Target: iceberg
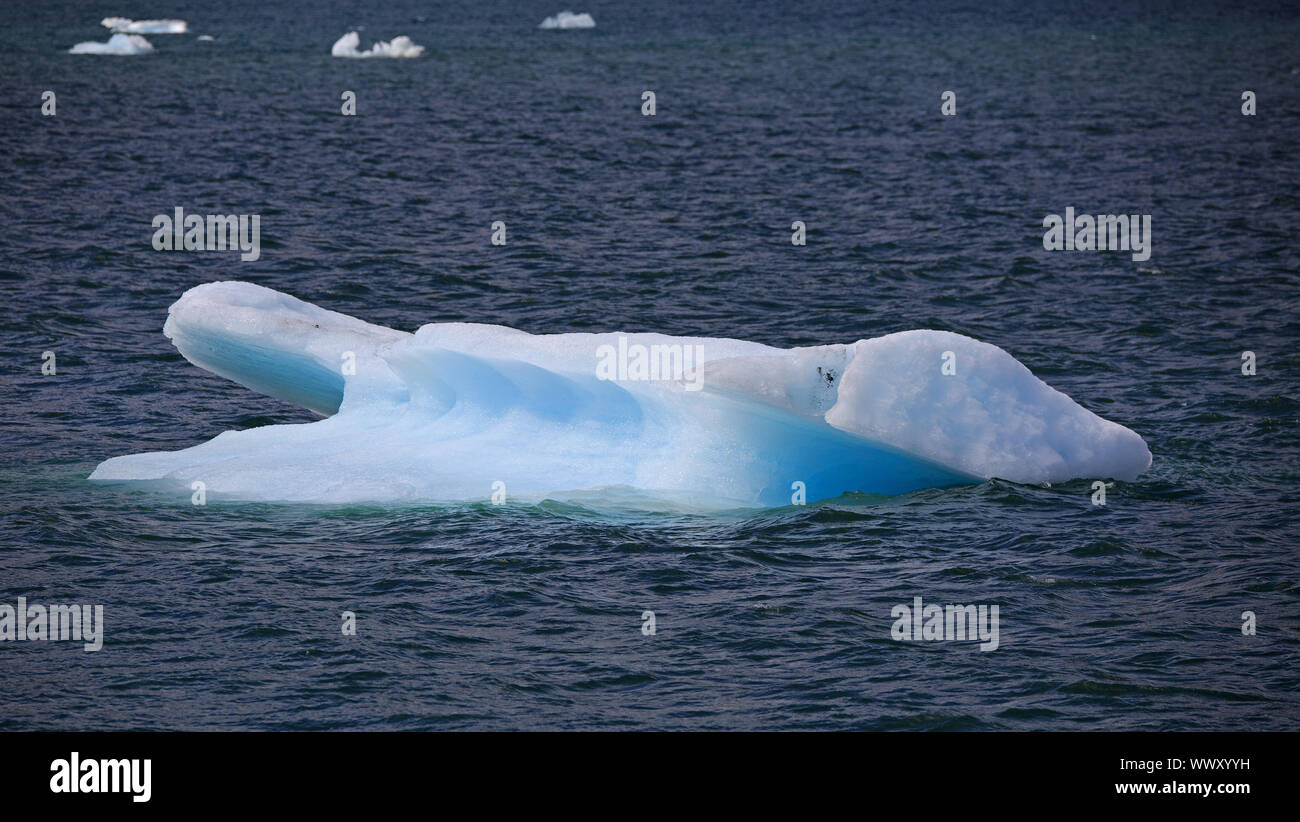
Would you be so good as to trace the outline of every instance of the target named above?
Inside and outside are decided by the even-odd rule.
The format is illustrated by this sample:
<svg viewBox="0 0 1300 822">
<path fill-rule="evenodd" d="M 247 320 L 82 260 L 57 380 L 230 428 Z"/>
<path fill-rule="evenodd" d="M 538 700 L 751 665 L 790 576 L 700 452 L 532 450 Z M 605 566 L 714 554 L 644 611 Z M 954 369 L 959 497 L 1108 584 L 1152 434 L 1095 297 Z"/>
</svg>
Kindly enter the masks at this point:
<svg viewBox="0 0 1300 822">
<path fill-rule="evenodd" d="M 153 46 L 143 37 L 138 35 L 117 33 L 112 35 L 106 43 L 90 41 L 78 43 L 69 50 L 69 54 L 137 55 L 153 51 Z"/>
<path fill-rule="evenodd" d="M 1005 350 L 952 332 L 915 330 L 849 343 L 782 349 L 740 340 L 613 332 L 535 335 L 503 326 L 455 322 L 428 324 L 411 333 L 365 322 L 252 283 L 216 282 L 193 287 L 171 306 L 163 331 L 188 362 L 256 391 L 305 407 L 325 419 L 227 432 L 185 450 L 113 457 L 96 467 L 90 480 L 139 483 L 186 494 L 199 481 L 210 499 L 329 503 L 486 501 L 498 492 L 512 500 L 575 499 L 574 494 L 634 492 L 650 506 L 688 506 L 692 510 L 789 505 L 797 492 L 810 502 L 856 492 L 888 495 L 981 482 L 993 477 L 1024 483 L 1051 483 L 1077 478 L 1133 479 L 1150 465 L 1151 455 L 1139 434 L 1101 418 L 1041 381 Z"/>
<path fill-rule="evenodd" d="M 182 34 L 187 32 L 187 22 L 183 20 L 169 19 L 134 21 L 128 18 L 120 17 L 107 17 L 100 21 L 102 25 L 115 32 L 119 32 L 135 34 Z"/>
<path fill-rule="evenodd" d="M 359 51 L 359 34 L 354 31 L 346 34 L 333 44 L 331 51 L 332 56 L 354 58 L 377 57 L 412 58 L 420 56 L 425 48 L 416 44 L 407 36 L 399 36 L 390 41 L 381 41 L 374 43 L 369 51 Z"/>
<path fill-rule="evenodd" d="M 544 29 L 558 29 L 595 28 L 595 22 L 591 14 L 587 13 L 576 14 L 570 11 L 562 11 L 556 15 L 547 17 L 538 27 Z"/>
</svg>

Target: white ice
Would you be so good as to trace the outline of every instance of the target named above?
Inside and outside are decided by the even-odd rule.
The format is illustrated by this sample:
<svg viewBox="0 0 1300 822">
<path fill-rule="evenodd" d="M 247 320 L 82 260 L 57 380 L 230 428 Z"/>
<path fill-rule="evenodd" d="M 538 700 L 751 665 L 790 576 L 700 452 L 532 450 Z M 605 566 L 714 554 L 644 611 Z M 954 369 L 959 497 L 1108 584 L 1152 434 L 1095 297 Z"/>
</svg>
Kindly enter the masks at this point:
<svg viewBox="0 0 1300 822">
<path fill-rule="evenodd" d="M 556 15 L 547 17 L 538 27 L 544 29 L 558 29 L 591 28 L 595 27 L 595 22 L 591 14 L 587 13 L 576 14 L 570 11 L 562 11 Z"/>
<path fill-rule="evenodd" d="M 173 19 L 147 20 L 137 21 L 122 17 L 107 17 L 100 21 L 102 25 L 115 32 L 138 34 L 182 34 L 187 32 L 187 24 L 185 20 Z"/>
<path fill-rule="evenodd" d="M 145 54 L 153 51 L 153 46 L 143 37 L 138 35 L 117 33 L 111 36 L 108 41 L 104 43 L 89 41 L 76 44 L 68 51 L 72 54 L 131 55 Z"/>
<path fill-rule="evenodd" d="M 331 54 L 335 57 L 362 58 L 371 57 L 418 58 L 424 51 L 424 47 L 417 45 L 407 36 L 399 36 L 390 41 L 381 41 L 374 43 L 368 51 L 359 51 L 360 39 L 358 33 L 354 31 L 344 35 L 332 46 Z"/>
<path fill-rule="evenodd" d="M 488 500 L 496 490 L 513 499 L 565 498 L 594 489 L 638 494 L 692 508 L 787 505 L 801 482 L 808 502 L 856 491 L 888 495 L 1000 478 L 1029 484 L 1081 478 L 1131 480 L 1149 466 L 1152 455 L 1136 432 L 1098 417 L 1040 380 L 997 346 L 945 331 L 908 331 L 848 344 L 781 349 L 739 340 L 620 333 L 535 335 L 502 326 L 460 323 L 428 324 L 412 334 L 364 322 L 250 283 L 224 282 L 193 287 L 172 306 L 163 332 L 190 362 L 238 383 L 329 416 L 314 422 L 230 431 L 186 450 L 116 457 L 100 464 L 90 479 L 141 482 L 189 495 L 192 482 L 203 481 L 209 498 L 319 502 Z M 632 352 L 658 345 L 699 352 L 702 367 L 668 380 L 601 379 L 601 359 L 617 349 Z"/>
</svg>

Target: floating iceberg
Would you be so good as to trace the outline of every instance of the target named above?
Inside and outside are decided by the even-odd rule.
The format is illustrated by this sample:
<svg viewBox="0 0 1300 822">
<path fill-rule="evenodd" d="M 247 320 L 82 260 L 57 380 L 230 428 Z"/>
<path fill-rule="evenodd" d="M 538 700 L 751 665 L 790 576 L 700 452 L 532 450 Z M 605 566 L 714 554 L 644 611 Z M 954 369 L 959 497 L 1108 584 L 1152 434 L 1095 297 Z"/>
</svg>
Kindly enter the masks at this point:
<svg viewBox="0 0 1300 822">
<path fill-rule="evenodd" d="M 556 15 L 548 17 L 540 24 L 538 28 L 550 29 L 594 28 L 596 23 L 589 13 L 576 14 L 569 11 L 562 11 Z"/>
<path fill-rule="evenodd" d="M 187 24 L 185 20 L 170 19 L 134 21 L 128 18 L 120 17 L 107 17 L 100 21 L 102 25 L 115 32 L 138 34 L 182 34 L 187 32 Z"/>
<path fill-rule="evenodd" d="M 72 54 L 136 55 L 153 51 L 153 46 L 143 37 L 138 35 L 117 33 L 112 35 L 106 43 L 90 41 L 76 44 L 68 52 Z"/>
<path fill-rule="evenodd" d="M 384 41 L 375 42 L 368 51 L 359 51 L 359 34 L 354 31 L 346 34 L 333 45 L 331 51 L 332 56 L 356 58 L 377 57 L 412 58 L 420 56 L 425 48 L 416 44 L 407 36 L 398 36 L 390 42 Z"/>
<path fill-rule="evenodd" d="M 201 481 L 209 497 L 245 500 L 324 502 L 488 500 L 496 491 L 514 499 L 535 500 L 603 489 L 708 508 L 787 505 L 800 490 L 810 502 L 854 491 L 885 494 L 979 482 L 992 476 L 1030 484 L 1082 478 L 1132 479 L 1149 466 L 1152 455 L 1136 432 L 1098 417 L 1040 380 L 999 347 L 946 331 L 908 331 L 847 344 L 781 349 L 739 340 L 608 333 L 534 335 L 502 326 L 462 323 L 427 324 L 413 334 L 371 324 L 247 282 L 217 282 L 194 287 L 172 305 L 163 332 L 191 363 L 255 390 L 329 416 L 314 422 L 229 431 L 190 449 L 115 457 L 100 464 L 89 479 L 145 483 L 184 493 Z"/>
</svg>

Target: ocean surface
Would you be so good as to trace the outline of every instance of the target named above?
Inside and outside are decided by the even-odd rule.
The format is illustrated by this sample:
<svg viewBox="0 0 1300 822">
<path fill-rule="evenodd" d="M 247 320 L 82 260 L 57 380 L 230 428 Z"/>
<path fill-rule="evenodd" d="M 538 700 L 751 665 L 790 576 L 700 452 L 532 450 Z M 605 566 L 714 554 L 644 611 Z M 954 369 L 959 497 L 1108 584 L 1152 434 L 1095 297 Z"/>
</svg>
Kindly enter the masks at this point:
<svg viewBox="0 0 1300 822">
<path fill-rule="evenodd" d="M 53 0 L 9 7 L 0 37 L 0 383 L 0 603 L 102 603 L 106 638 L 98 653 L 73 642 L 0 642 L 1 729 L 437 729 L 1300 730 L 1300 435 L 1300 188 L 1300 10 L 1283 4 L 1051 3 L 581 3 L 595 30 L 539 31 L 557 2 L 316 2 L 131 4 Z M 1007 482 L 704 516 L 564 504 L 337 506 L 208 503 L 85 481 L 108 456 L 192 446 L 226 430 L 315 419 L 312 415 L 190 366 L 160 333 L 169 304 L 196 283 L 247 280 L 405 331 L 439 320 L 497 323 L 536 333 L 625 330 L 742 338 L 779 346 L 848 342 L 917 327 L 956 331 L 999 346 L 1087 408 L 1139 432 L 1153 451 L 1152 468 L 1094 505 L 1089 480 L 1036 488 Z M 188 212 L 261 214 L 262 257 L 153 251 L 151 219 L 181 206 Z M 1121 252 L 1045 252 L 1042 218 L 1065 211 L 1152 214 L 1154 253 L 1142 263 Z M 998 604 L 1000 647 L 891 639 L 891 609 L 918 596 L 932 604 Z M 66 54 L 76 42 L 108 39 L 104 15 L 183 17 L 189 35 L 146 35 L 156 51 L 131 58 Z M 427 50 L 419 59 L 334 60 L 329 46 L 350 29 L 369 43 L 406 34 Z M 508 246 L 488 242 L 494 220 L 508 223 Z M 358 116 L 340 115 L 342 91 L 356 91 Z M 791 245 L 791 221 L 807 222 L 807 246 Z M 939 113 L 944 90 L 956 92 L 956 117 Z M 656 116 L 641 115 L 642 91 L 657 93 Z M 42 91 L 56 92 L 57 115 L 41 115 Z M 1242 91 L 1257 94 L 1257 115 L 1242 116 Z M 356 636 L 342 635 L 341 612 L 357 614 Z M 57 375 L 42 375 L 43 351 L 56 352 Z M 1257 374 L 1242 375 L 1242 351 L 1255 352 Z"/>
</svg>

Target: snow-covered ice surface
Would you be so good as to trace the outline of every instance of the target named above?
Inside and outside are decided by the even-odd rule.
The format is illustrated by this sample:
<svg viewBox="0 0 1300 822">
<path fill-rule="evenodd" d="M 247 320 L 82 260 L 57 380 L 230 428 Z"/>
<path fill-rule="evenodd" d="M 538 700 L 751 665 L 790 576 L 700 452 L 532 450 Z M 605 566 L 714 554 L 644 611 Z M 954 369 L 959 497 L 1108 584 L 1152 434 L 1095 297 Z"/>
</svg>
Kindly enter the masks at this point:
<svg viewBox="0 0 1300 822">
<path fill-rule="evenodd" d="M 560 29 L 591 28 L 595 27 L 595 21 L 590 13 L 574 13 L 570 11 L 561 11 L 556 15 L 547 17 L 538 27 L 544 29 Z"/>
<path fill-rule="evenodd" d="M 783 350 L 740 340 L 615 333 L 534 335 L 502 326 L 459 323 L 427 324 L 412 334 L 371 324 L 247 282 L 220 282 L 193 287 L 172 306 L 163 332 L 190 362 L 251 388 L 331 416 L 315 422 L 230 431 L 189 449 L 114 457 L 97 466 L 90 479 L 144 482 L 188 494 L 193 481 L 203 482 L 209 498 L 317 502 L 484 500 L 502 489 L 511 499 L 537 499 L 602 489 L 633 490 L 660 505 L 714 508 L 789 505 L 793 483 L 802 482 L 809 502 L 855 491 L 883 494 L 972 483 L 994 476 L 1028 484 L 1083 478 L 1133 479 L 1150 464 L 1150 453 L 1139 435 L 1082 408 L 997 347 L 949 332 L 909 331 L 854 343 Z M 656 346 L 700 353 L 701 371 L 684 370 L 677 379 L 603 379 L 599 365 L 608 352 Z M 956 374 L 942 374 L 946 351 L 955 357 Z"/>
<path fill-rule="evenodd" d="M 102 25 L 115 32 L 119 32 L 135 34 L 182 34 L 188 32 L 187 21 L 175 19 L 142 20 L 138 21 L 123 17 L 107 17 L 100 21 Z"/>
<path fill-rule="evenodd" d="M 90 41 L 78 43 L 68 51 L 72 54 L 129 55 L 143 54 L 153 51 L 153 46 L 141 35 L 117 33 L 112 35 L 107 42 L 98 42 Z"/>
<path fill-rule="evenodd" d="M 332 56 L 356 58 L 375 57 L 411 58 L 421 56 L 425 47 L 414 44 L 409 36 L 399 36 L 390 41 L 379 41 L 374 43 L 368 51 L 359 51 L 360 38 L 358 33 L 354 31 L 346 34 L 333 44 L 331 51 Z"/>
</svg>

